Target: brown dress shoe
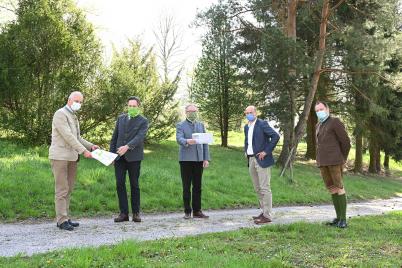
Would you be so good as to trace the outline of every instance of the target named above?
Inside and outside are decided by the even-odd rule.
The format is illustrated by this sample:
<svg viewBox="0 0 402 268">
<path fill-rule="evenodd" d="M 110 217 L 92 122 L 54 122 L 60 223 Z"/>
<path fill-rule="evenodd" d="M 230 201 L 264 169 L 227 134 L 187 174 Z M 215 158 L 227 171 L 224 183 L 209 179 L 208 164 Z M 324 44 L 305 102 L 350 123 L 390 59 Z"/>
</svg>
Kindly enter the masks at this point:
<svg viewBox="0 0 402 268">
<path fill-rule="evenodd" d="M 252 219 L 255 220 L 260 219 L 263 215 L 263 213 L 261 213 L 257 216 L 252 216 Z"/>
<path fill-rule="evenodd" d="M 141 219 L 139 213 L 135 213 L 134 212 L 132 221 L 135 222 L 141 222 Z"/>
<path fill-rule="evenodd" d="M 120 215 L 114 219 L 114 222 L 117 222 L 115 223 L 120 222 L 129 221 L 129 219 L 128 215 L 121 213 L 120 214 Z"/>
<path fill-rule="evenodd" d="M 197 212 L 193 212 L 193 218 L 202 218 L 206 219 L 210 217 L 206 215 L 205 215 L 201 210 Z"/>
<path fill-rule="evenodd" d="M 190 219 L 191 217 L 191 213 L 185 213 L 184 217 L 182 218 L 186 219 Z"/>
<path fill-rule="evenodd" d="M 255 220 L 254 223 L 260 225 L 260 224 L 264 224 L 271 223 L 272 221 L 272 220 L 264 216 L 259 217 L 261 218 Z"/>
</svg>

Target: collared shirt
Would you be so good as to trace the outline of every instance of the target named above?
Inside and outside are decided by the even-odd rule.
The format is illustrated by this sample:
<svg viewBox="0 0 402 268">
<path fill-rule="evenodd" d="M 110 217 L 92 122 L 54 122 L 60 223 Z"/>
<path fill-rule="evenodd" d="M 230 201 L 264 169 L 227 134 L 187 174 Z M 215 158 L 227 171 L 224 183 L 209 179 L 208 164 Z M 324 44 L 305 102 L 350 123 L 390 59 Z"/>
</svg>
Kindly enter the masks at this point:
<svg viewBox="0 0 402 268">
<path fill-rule="evenodd" d="M 74 114 L 74 112 L 71 108 L 71 107 L 67 105 L 65 106 L 68 111 Z"/>
<path fill-rule="evenodd" d="M 249 128 L 248 131 L 248 140 L 247 155 L 254 155 L 252 144 L 253 136 L 253 134 L 255 123 L 257 120 L 253 120 L 255 121 L 251 123 L 248 123 Z"/>
</svg>

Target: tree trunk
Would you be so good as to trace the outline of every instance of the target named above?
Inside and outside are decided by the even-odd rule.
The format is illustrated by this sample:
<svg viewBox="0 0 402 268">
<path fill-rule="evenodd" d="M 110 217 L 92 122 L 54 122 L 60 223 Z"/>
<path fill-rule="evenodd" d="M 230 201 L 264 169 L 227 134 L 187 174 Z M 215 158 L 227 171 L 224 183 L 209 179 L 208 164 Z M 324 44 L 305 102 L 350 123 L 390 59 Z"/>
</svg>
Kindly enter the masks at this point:
<svg viewBox="0 0 402 268">
<path fill-rule="evenodd" d="M 380 173 L 381 171 L 381 149 L 379 144 L 377 142 L 377 148 L 375 158 L 376 156 L 376 162 L 375 160 L 376 165 L 376 169 L 377 173 Z"/>
<path fill-rule="evenodd" d="M 358 129 L 361 128 L 357 126 L 356 128 L 357 128 L 355 136 L 356 143 L 354 167 L 354 172 L 362 173 L 363 171 L 363 138 L 362 131 Z"/>
<path fill-rule="evenodd" d="M 385 151 L 384 161 L 383 163 L 385 172 L 387 176 L 391 175 L 389 165 L 389 160 L 390 158 L 388 153 L 386 152 Z"/>
<path fill-rule="evenodd" d="M 229 99 L 228 88 L 225 88 L 224 90 L 224 94 L 223 105 L 224 103 L 223 110 L 223 129 L 222 133 L 221 146 L 223 147 L 227 147 L 228 145 L 228 137 L 229 119 L 229 110 L 228 112 L 229 107 L 228 103 Z M 226 84 L 225 82 L 225 86 L 227 86 Z"/>
<path fill-rule="evenodd" d="M 322 10 L 320 28 L 320 32 L 319 47 L 316 53 L 316 58 L 313 76 L 312 75 L 311 87 L 306 98 L 304 105 L 303 111 L 299 119 L 296 129 L 295 143 L 293 153 L 294 156 L 297 150 L 298 145 L 305 132 L 306 128 L 305 128 L 308 117 L 317 88 L 319 80 L 323 62 L 325 52 L 326 44 L 325 46 L 327 31 L 327 24 L 329 12 L 329 0 L 324 0 Z M 295 157 L 291 156 L 291 161 Z"/>
<path fill-rule="evenodd" d="M 309 117 L 307 123 L 307 138 L 306 136 L 307 150 L 305 156 L 306 159 L 309 160 L 311 159 L 314 160 L 316 159 L 316 131 L 317 117 L 314 109 L 312 105 L 311 107 Z"/>
<path fill-rule="evenodd" d="M 371 173 L 378 174 L 381 170 L 381 164 L 379 163 L 380 159 L 380 148 L 378 142 L 378 141 L 371 137 L 370 136 L 369 147 L 370 160 L 369 163 L 369 173 Z"/>
<path fill-rule="evenodd" d="M 295 95 L 294 90 L 291 85 L 289 85 L 288 96 L 287 100 L 289 104 L 289 116 L 284 124 L 285 126 L 284 132 L 283 134 L 284 138 L 282 150 L 279 158 L 277 163 L 282 167 L 284 167 L 289 156 L 291 149 L 294 145 L 294 117 L 296 113 L 295 108 L 296 107 L 295 100 Z M 297 0 L 289 0 L 287 8 L 287 13 L 286 28 L 284 28 L 284 34 L 288 37 L 295 41 L 296 39 L 296 20 Z M 289 76 L 296 76 L 295 71 L 293 68 L 289 68 Z M 288 59 L 290 65 L 291 67 L 292 60 L 291 58 Z"/>
<path fill-rule="evenodd" d="M 290 151 L 293 144 L 292 139 L 293 136 L 292 133 L 294 130 L 294 125 L 292 125 L 292 121 L 288 118 L 282 129 L 283 131 L 283 144 L 282 149 L 277 161 L 277 165 L 283 168 L 289 156 Z"/>
</svg>

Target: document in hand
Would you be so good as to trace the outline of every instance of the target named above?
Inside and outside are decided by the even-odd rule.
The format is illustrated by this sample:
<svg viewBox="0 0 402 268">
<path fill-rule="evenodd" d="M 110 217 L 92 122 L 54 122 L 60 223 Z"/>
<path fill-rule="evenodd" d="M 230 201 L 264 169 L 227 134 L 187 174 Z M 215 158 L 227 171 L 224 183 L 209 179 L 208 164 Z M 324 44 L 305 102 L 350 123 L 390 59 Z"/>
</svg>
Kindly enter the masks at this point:
<svg viewBox="0 0 402 268">
<path fill-rule="evenodd" d="M 213 137 L 212 133 L 193 133 L 192 135 L 192 139 L 195 139 L 198 145 L 199 144 L 212 144 L 213 142 Z"/>
<path fill-rule="evenodd" d="M 98 149 L 97 149 L 92 152 L 92 157 L 97 160 L 103 164 L 107 166 L 111 164 L 115 159 L 118 155 L 119 154 L 112 153 L 104 150 Z"/>
</svg>

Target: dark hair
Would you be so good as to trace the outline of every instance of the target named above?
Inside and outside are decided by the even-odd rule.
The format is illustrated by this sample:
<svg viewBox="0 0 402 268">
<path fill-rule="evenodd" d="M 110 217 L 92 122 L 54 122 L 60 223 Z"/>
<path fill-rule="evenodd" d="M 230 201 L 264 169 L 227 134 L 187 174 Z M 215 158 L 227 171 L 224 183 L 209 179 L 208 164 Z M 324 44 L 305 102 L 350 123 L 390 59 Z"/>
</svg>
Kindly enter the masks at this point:
<svg viewBox="0 0 402 268">
<path fill-rule="evenodd" d="M 139 97 L 134 96 L 130 96 L 127 101 L 127 102 L 131 100 L 136 100 L 139 106 L 141 105 L 141 101 L 140 101 Z"/>
<path fill-rule="evenodd" d="M 322 101 L 318 101 L 320 100 L 316 101 L 315 107 L 316 106 L 320 104 L 323 104 L 325 107 L 326 108 L 328 109 L 329 107 L 327 103 Z"/>
</svg>

